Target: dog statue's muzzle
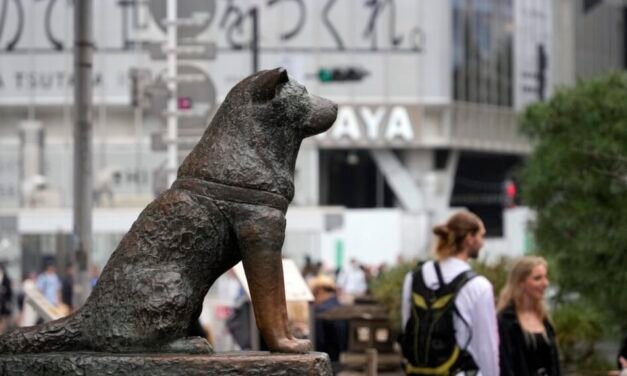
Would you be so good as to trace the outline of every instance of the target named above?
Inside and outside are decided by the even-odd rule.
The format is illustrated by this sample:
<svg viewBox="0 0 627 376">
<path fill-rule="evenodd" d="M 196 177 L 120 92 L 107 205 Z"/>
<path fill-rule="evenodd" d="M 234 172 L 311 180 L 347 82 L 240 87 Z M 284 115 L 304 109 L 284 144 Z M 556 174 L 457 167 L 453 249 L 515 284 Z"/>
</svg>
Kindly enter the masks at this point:
<svg viewBox="0 0 627 376">
<path fill-rule="evenodd" d="M 307 137 L 321 133 L 327 130 L 332 126 L 336 119 L 338 108 L 336 103 L 321 97 L 313 95 L 311 95 L 311 112 L 312 116 L 304 127 L 303 129 Z"/>
</svg>

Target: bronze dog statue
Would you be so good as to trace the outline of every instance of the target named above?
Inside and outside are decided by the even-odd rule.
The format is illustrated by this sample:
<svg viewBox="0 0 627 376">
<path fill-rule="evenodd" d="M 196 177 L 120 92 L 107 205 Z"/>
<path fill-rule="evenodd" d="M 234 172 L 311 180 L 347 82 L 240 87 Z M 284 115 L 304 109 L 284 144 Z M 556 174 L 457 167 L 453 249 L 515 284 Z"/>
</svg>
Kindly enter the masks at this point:
<svg viewBox="0 0 627 376">
<path fill-rule="evenodd" d="M 0 337 L 0 353 L 23 353 L 84 350 L 108 352 L 178 352 L 201 353 L 212 352 L 209 343 L 198 337 L 185 337 L 189 326 L 200 315 L 203 300 L 209 288 L 220 275 L 242 260 L 249 285 L 257 324 L 270 350 L 282 352 L 305 352 L 311 349 L 310 341 L 294 339 L 288 331 L 281 253 L 285 229 L 285 213 L 294 193 L 293 178 L 296 158 L 302 139 L 327 130 L 335 121 L 338 106 L 328 100 L 307 94 L 306 88 L 290 78 L 284 68 L 258 72 L 241 81 L 230 91 L 199 142 L 180 167 L 175 183 L 145 208 L 113 253 L 85 305 L 68 317 L 38 326 L 17 329 Z"/>
</svg>

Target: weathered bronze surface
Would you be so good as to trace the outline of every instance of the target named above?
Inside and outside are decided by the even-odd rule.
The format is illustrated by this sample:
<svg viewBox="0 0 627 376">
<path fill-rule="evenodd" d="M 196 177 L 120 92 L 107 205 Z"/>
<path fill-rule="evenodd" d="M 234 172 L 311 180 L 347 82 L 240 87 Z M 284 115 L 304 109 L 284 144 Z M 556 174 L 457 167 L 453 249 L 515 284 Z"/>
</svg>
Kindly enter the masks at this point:
<svg viewBox="0 0 627 376">
<path fill-rule="evenodd" d="M 257 325 L 271 351 L 295 353 L 310 351 L 311 342 L 293 338 L 288 331 L 281 257 L 285 226 L 285 213 L 294 193 L 293 179 L 296 158 L 302 139 L 327 130 L 335 120 L 338 107 L 330 101 L 308 94 L 304 86 L 289 78 L 284 68 L 260 72 L 241 81 L 229 93 L 199 142 L 180 167 L 176 183 L 145 208 L 112 255 L 91 295 L 83 307 L 68 317 L 39 326 L 17 329 L 0 337 L 0 353 L 28 353 L 65 351 L 210 353 L 212 349 L 203 338 L 186 338 L 188 327 L 200 314 L 204 297 L 214 280 L 242 259 L 250 288 Z"/>
<path fill-rule="evenodd" d="M 150 376 L 173 375 L 260 376 L 286 376 L 290 375 L 307 376 L 331 376 L 332 372 L 328 355 L 321 353 L 297 354 L 274 354 L 259 352 L 222 353 L 211 355 L 189 355 L 173 354 L 167 355 L 145 354 L 75 353 L 62 353 L 11 355 L 0 355 L 0 376 L 26 375 L 33 376 L 56 375 L 117 375 Z"/>
</svg>

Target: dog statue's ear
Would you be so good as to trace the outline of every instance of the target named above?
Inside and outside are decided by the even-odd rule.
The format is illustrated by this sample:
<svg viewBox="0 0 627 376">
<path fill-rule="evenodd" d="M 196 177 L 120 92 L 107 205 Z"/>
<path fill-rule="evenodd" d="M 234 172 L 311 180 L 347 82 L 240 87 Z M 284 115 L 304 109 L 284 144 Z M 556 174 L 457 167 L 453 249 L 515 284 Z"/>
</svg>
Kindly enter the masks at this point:
<svg viewBox="0 0 627 376">
<path fill-rule="evenodd" d="M 277 86 L 289 80 L 287 70 L 283 68 L 277 68 L 275 69 L 266 71 L 261 73 L 254 81 L 253 100 L 257 102 L 261 102 L 271 100 L 275 95 Z"/>
</svg>

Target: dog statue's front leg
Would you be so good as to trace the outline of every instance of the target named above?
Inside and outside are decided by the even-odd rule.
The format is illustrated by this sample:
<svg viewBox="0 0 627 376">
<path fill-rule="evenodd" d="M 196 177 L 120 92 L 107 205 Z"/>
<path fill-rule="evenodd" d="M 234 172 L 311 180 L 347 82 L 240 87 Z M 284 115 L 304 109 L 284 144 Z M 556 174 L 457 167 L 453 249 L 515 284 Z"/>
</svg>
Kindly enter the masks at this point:
<svg viewBox="0 0 627 376">
<path fill-rule="evenodd" d="M 280 211 L 269 207 L 246 205 L 245 211 L 247 215 L 238 217 L 236 231 L 244 268 L 250 291 L 257 325 L 260 332 L 271 351 L 281 352 L 298 353 L 306 352 L 312 350 L 311 341 L 293 338 L 289 331 L 286 304 L 281 252 L 284 239 L 285 223 L 284 214 Z"/>
<path fill-rule="evenodd" d="M 258 249 L 243 256 L 243 263 L 251 293 L 255 316 L 258 328 L 270 350 L 278 352 L 306 352 L 311 350 L 311 342 L 307 340 L 300 340 L 292 337 L 288 329 L 288 323 L 280 249 L 264 250 Z"/>
</svg>

